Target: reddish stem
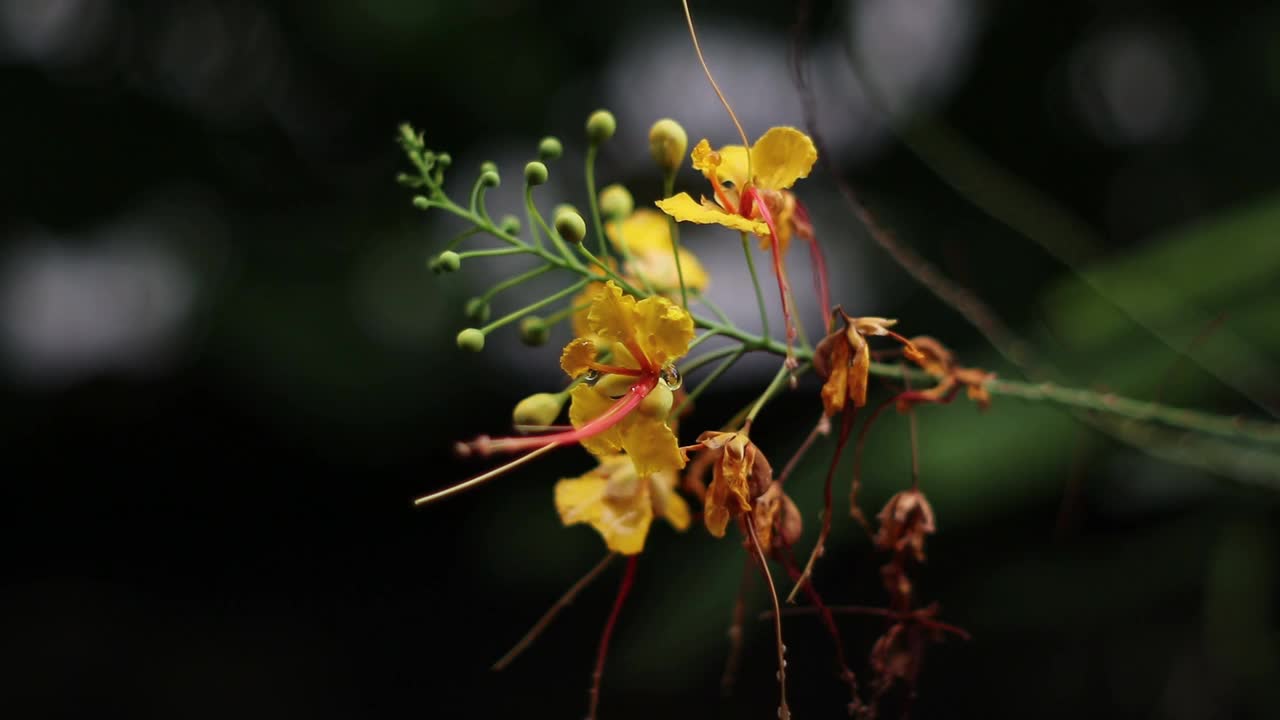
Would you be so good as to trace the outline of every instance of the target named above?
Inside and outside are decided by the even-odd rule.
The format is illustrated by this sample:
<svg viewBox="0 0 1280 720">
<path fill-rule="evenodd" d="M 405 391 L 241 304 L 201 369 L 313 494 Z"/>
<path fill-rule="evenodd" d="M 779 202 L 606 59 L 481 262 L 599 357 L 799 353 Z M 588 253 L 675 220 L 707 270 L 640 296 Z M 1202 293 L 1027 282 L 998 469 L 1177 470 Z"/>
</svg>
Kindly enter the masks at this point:
<svg viewBox="0 0 1280 720">
<path fill-rule="evenodd" d="M 786 331 L 786 339 L 788 363 L 795 363 L 792 349 L 797 332 L 793 319 L 793 310 L 789 301 L 790 289 L 783 263 L 783 256 L 779 234 L 772 214 L 756 188 L 750 186 L 744 193 L 744 198 L 754 201 L 754 209 L 757 209 L 769 229 L 771 238 L 771 255 L 774 272 L 778 282 Z M 751 203 L 744 202 L 743 211 L 748 213 L 753 208 Z"/>
<path fill-rule="evenodd" d="M 832 482 L 851 432 L 856 414 L 856 410 L 852 405 L 848 405 L 843 412 L 840 433 L 837 444 L 824 484 L 824 501 L 823 524 L 813 549 L 800 576 L 787 599 L 787 603 L 793 603 L 801 587 L 808 587 L 817 558 L 823 554 L 825 542 L 830 533 L 832 518 Z"/>
<path fill-rule="evenodd" d="M 596 720 L 599 701 L 599 694 L 609 643 L 623 605 L 634 583 L 638 555 L 629 556 L 625 572 L 611 611 L 601 636 L 592 678 L 592 684 L 589 703 L 588 720 Z"/>
<path fill-rule="evenodd" d="M 812 224 L 806 207 L 796 199 L 795 212 L 798 227 L 808 228 L 804 233 L 799 233 L 805 240 L 809 247 L 811 265 L 820 304 L 820 310 L 823 315 L 825 332 L 830 334 L 832 324 L 830 295 L 827 268 L 823 251 L 812 231 Z"/>
</svg>

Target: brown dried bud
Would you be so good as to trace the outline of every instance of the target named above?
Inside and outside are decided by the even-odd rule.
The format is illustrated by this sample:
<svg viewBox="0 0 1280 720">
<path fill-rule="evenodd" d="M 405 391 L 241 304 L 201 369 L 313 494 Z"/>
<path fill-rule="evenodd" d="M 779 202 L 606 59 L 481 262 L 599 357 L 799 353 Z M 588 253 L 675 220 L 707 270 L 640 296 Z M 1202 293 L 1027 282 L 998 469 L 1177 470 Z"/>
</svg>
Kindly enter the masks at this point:
<svg viewBox="0 0 1280 720">
<path fill-rule="evenodd" d="M 896 493 L 877 516 L 880 522 L 880 528 L 874 539 L 875 545 L 882 550 L 898 553 L 910 550 L 917 561 L 921 562 L 925 560 L 924 548 L 926 536 L 936 532 L 934 511 L 923 493 L 916 489 Z"/>
</svg>

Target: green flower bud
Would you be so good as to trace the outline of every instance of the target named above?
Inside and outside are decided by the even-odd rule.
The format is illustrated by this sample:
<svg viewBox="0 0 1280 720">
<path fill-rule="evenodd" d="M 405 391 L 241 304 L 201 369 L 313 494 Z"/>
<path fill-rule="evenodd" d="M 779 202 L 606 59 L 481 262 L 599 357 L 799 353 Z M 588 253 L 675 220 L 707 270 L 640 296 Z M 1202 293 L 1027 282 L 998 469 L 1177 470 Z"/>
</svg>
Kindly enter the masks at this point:
<svg viewBox="0 0 1280 720">
<path fill-rule="evenodd" d="M 555 216 L 554 225 L 556 230 L 565 241 L 575 244 L 581 243 L 586 234 L 586 225 L 581 215 L 571 210 L 564 210 Z"/>
<path fill-rule="evenodd" d="M 450 166 L 452 161 L 451 156 L 447 153 L 440 153 L 436 158 L 435 166 L 439 169 L 443 170 Z"/>
<path fill-rule="evenodd" d="M 488 322 L 490 315 L 490 306 L 486 301 L 479 297 L 475 297 L 468 300 L 464 307 L 464 313 L 466 318 L 478 324 L 484 324 Z"/>
<path fill-rule="evenodd" d="M 483 187 L 492 188 L 498 187 L 500 183 L 500 178 L 497 172 L 492 170 L 485 170 L 480 176 L 480 182 Z"/>
<path fill-rule="evenodd" d="M 472 352 L 479 352 L 483 349 L 485 342 L 485 336 L 479 329 L 473 328 L 467 328 L 458 333 L 456 339 L 457 345 L 460 349 Z"/>
<path fill-rule="evenodd" d="M 630 192 L 623 186 L 619 184 L 613 184 L 600 191 L 599 202 L 600 211 L 606 218 L 618 220 L 628 217 L 634 211 L 634 201 Z"/>
<path fill-rule="evenodd" d="M 499 229 L 511 235 L 516 235 L 520 232 L 521 226 L 521 221 L 516 216 L 508 214 L 503 217 L 499 224 Z"/>
<path fill-rule="evenodd" d="M 557 217 L 562 213 L 567 212 L 578 212 L 581 214 L 575 206 L 569 203 L 558 203 L 553 209 L 551 216 L 552 218 Z"/>
<path fill-rule="evenodd" d="M 589 117 L 586 124 L 588 140 L 594 145 L 599 145 L 613 136 L 616 130 L 616 120 L 612 113 L 604 109 L 593 112 Z"/>
<path fill-rule="evenodd" d="M 480 173 L 491 172 L 496 173 L 498 172 L 498 168 L 494 162 L 490 161 L 484 161 L 480 166 Z"/>
<path fill-rule="evenodd" d="M 428 210 L 430 207 L 430 200 L 426 197 L 421 195 L 417 195 L 412 200 L 414 207 L 421 210 Z"/>
<path fill-rule="evenodd" d="M 450 273 L 455 272 L 460 268 L 461 260 L 460 256 L 455 251 L 445 251 L 435 258 L 434 263 L 436 271 L 442 273 Z"/>
<path fill-rule="evenodd" d="M 512 415 L 514 424 L 518 425 L 539 426 L 548 426 L 554 424 L 562 409 L 565 401 L 565 396 L 551 393 L 538 393 L 522 399 L 515 407 Z"/>
<path fill-rule="evenodd" d="M 672 119 L 665 118 L 658 121 L 651 127 L 649 135 L 650 151 L 653 158 L 659 167 L 668 173 L 672 173 L 680 168 L 687 148 L 687 134 L 681 125 Z"/>
<path fill-rule="evenodd" d="M 548 177 L 548 169 L 544 163 L 537 161 L 531 161 L 525 166 L 524 175 L 526 183 L 532 186 L 540 185 L 546 182 Z"/>
<path fill-rule="evenodd" d="M 521 341 L 528 346 L 535 347 L 544 345 L 547 341 L 549 337 L 549 328 L 543 318 L 536 316 L 530 316 L 523 319 L 520 324 L 520 331 Z"/>
<path fill-rule="evenodd" d="M 538 155 L 541 160 L 545 161 L 558 159 L 562 154 L 563 148 L 560 140 L 556 137 L 548 136 L 541 140 L 538 147 Z"/>
</svg>

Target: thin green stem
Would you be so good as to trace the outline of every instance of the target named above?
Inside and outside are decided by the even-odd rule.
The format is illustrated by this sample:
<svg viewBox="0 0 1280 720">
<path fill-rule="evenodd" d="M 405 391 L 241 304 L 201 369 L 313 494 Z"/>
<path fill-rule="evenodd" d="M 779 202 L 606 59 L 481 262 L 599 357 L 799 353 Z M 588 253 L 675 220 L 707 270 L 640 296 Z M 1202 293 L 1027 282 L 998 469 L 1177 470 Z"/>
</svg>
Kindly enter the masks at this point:
<svg viewBox="0 0 1280 720">
<path fill-rule="evenodd" d="M 759 281 L 754 261 L 752 257 L 749 236 L 744 231 L 741 235 L 744 253 L 750 273 L 760 313 L 762 329 L 761 335 L 765 337 L 769 336 L 768 316 L 764 296 Z"/>
<path fill-rule="evenodd" d="M 483 231 L 482 227 L 474 226 L 456 235 L 447 243 L 441 252 L 452 250 L 456 247 L 463 241 L 469 237 Z"/>
<path fill-rule="evenodd" d="M 528 249 L 516 247 L 510 247 L 508 248 L 503 248 L 479 250 L 468 251 L 459 253 L 459 258 L 463 260 L 473 258 L 503 256 L 526 254 L 530 252 Z"/>
<path fill-rule="evenodd" d="M 788 377 L 794 373 L 784 364 L 766 389 L 759 397 L 744 419 L 744 426 L 749 426 L 755 419 L 764 406 L 781 387 Z M 794 374 L 798 376 L 808 368 L 808 363 L 796 369 Z"/>
<path fill-rule="evenodd" d="M 614 227 L 617 234 L 617 248 L 622 257 L 626 271 L 638 277 L 641 281 L 647 293 L 650 295 L 657 293 L 647 276 L 639 272 L 635 271 L 635 263 L 625 236 L 623 236 L 621 228 L 621 223 Z"/>
<path fill-rule="evenodd" d="M 512 312 L 496 320 L 480 329 L 483 334 L 487 335 L 494 330 L 521 318 L 578 291 L 587 284 L 588 280 L 584 279 L 556 293 L 530 305 Z"/>
<path fill-rule="evenodd" d="M 534 245 L 539 249 L 543 249 L 542 235 L 538 231 L 538 226 L 535 222 L 536 207 L 532 198 L 532 186 L 526 182 L 524 186 L 524 194 L 526 221 L 529 227 L 530 235 Z M 545 230 L 545 223 L 542 224 Z"/>
<path fill-rule="evenodd" d="M 689 345 L 685 354 L 687 354 L 704 342 L 720 334 L 718 330 L 710 330 L 696 337 Z"/>
<path fill-rule="evenodd" d="M 671 413 L 671 417 L 677 417 L 686 405 L 691 403 L 735 364 L 748 350 L 743 346 L 733 348 L 724 348 L 732 352 L 714 370 L 691 391 Z M 714 353 L 703 357 L 711 357 Z"/>
<path fill-rule="evenodd" d="M 608 278 L 612 280 L 629 293 L 638 297 L 648 297 L 650 293 L 645 293 L 640 291 L 619 275 L 611 268 L 593 254 L 585 245 L 580 243 L 576 246 L 580 252 L 592 263 L 602 270 Z"/>
<path fill-rule="evenodd" d="M 487 212 L 485 205 L 484 198 L 488 187 L 484 182 L 485 173 L 482 173 L 475 183 L 471 192 L 469 205 L 471 214 L 484 220 L 487 224 L 492 225 L 492 221 Z"/>
<path fill-rule="evenodd" d="M 526 187 L 525 200 L 527 212 L 548 237 L 555 246 L 565 262 L 575 269 L 584 268 L 558 233 L 550 228 L 534 203 L 532 197 L 531 188 Z"/>
<path fill-rule="evenodd" d="M 673 217 L 669 215 L 667 217 L 673 254 L 681 293 L 682 306 L 686 309 L 688 308 L 688 293 L 683 272 L 680 254 L 680 247 L 678 225 Z M 663 198 L 671 197 L 674 191 L 674 185 L 676 172 L 673 170 L 664 174 L 663 191 Z"/>
<path fill-rule="evenodd" d="M 744 344 L 737 346 L 729 346 L 715 350 L 683 363 L 679 368 L 682 375 L 687 375 L 708 364 L 728 355 L 749 350 Z"/>
<path fill-rule="evenodd" d="M 698 292 L 695 296 L 698 301 L 709 309 L 717 318 L 721 322 L 726 325 L 731 325 L 733 324 L 725 312 L 714 303 L 705 294 Z"/>
<path fill-rule="evenodd" d="M 551 326 L 578 312 L 588 309 L 592 302 L 588 302 L 580 305 L 567 307 L 548 316 L 544 320 L 547 326 Z"/>
<path fill-rule="evenodd" d="M 589 207 L 601 257 L 608 257 L 609 252 L 600 214 L 595 179 L 595 162 L 598 151 L 598 145 L 591 143 L 588 148 L 585 161 L 585 176 L 586 188 L 588 195 Z"/>
<path fill-rule="evenodd" d="M 519 285 L 529 280 L 533 279 L 554 269 L 552 265 L 541 265 L 526 272 L 499 283 L 494 286 L 480 297 L 485 303 L 489 302 L 495 295 L 505 290 Z"/>
</svg>

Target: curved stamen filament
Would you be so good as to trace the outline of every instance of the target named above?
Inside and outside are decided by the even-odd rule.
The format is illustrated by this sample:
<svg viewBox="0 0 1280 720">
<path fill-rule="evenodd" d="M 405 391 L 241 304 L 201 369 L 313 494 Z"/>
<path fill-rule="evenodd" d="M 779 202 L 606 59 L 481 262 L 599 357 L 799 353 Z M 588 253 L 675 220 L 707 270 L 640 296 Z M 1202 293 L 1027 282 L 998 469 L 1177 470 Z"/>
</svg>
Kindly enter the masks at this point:
<svg viewBox="0 0 1280 720">
<path fill-rule="evenodd" d="M 620 366 L 594 362 L 590 362 L 586 365 L 591 369 L 603 374 L 612 374 L 636 377 L 642 376 L 645 374 L 642 370 Z"/>
<path fill-rule="evenodd" d="M 793 346 L 797 333 L 793 318 L 793 309 L 789 300 L 790 289 L 783 264 L 782 249 L 777 227 L 772 213 L 755 187 L 749 187 L 744 192 L 743 213 L 749 212 L 756 208 L 769 229 L 771 238 L 771 254 L 775 275 L 778 282 L 786 331 L 787 361 L 789 365 L 794 366 L 795 362 Z"/>
</svg>

